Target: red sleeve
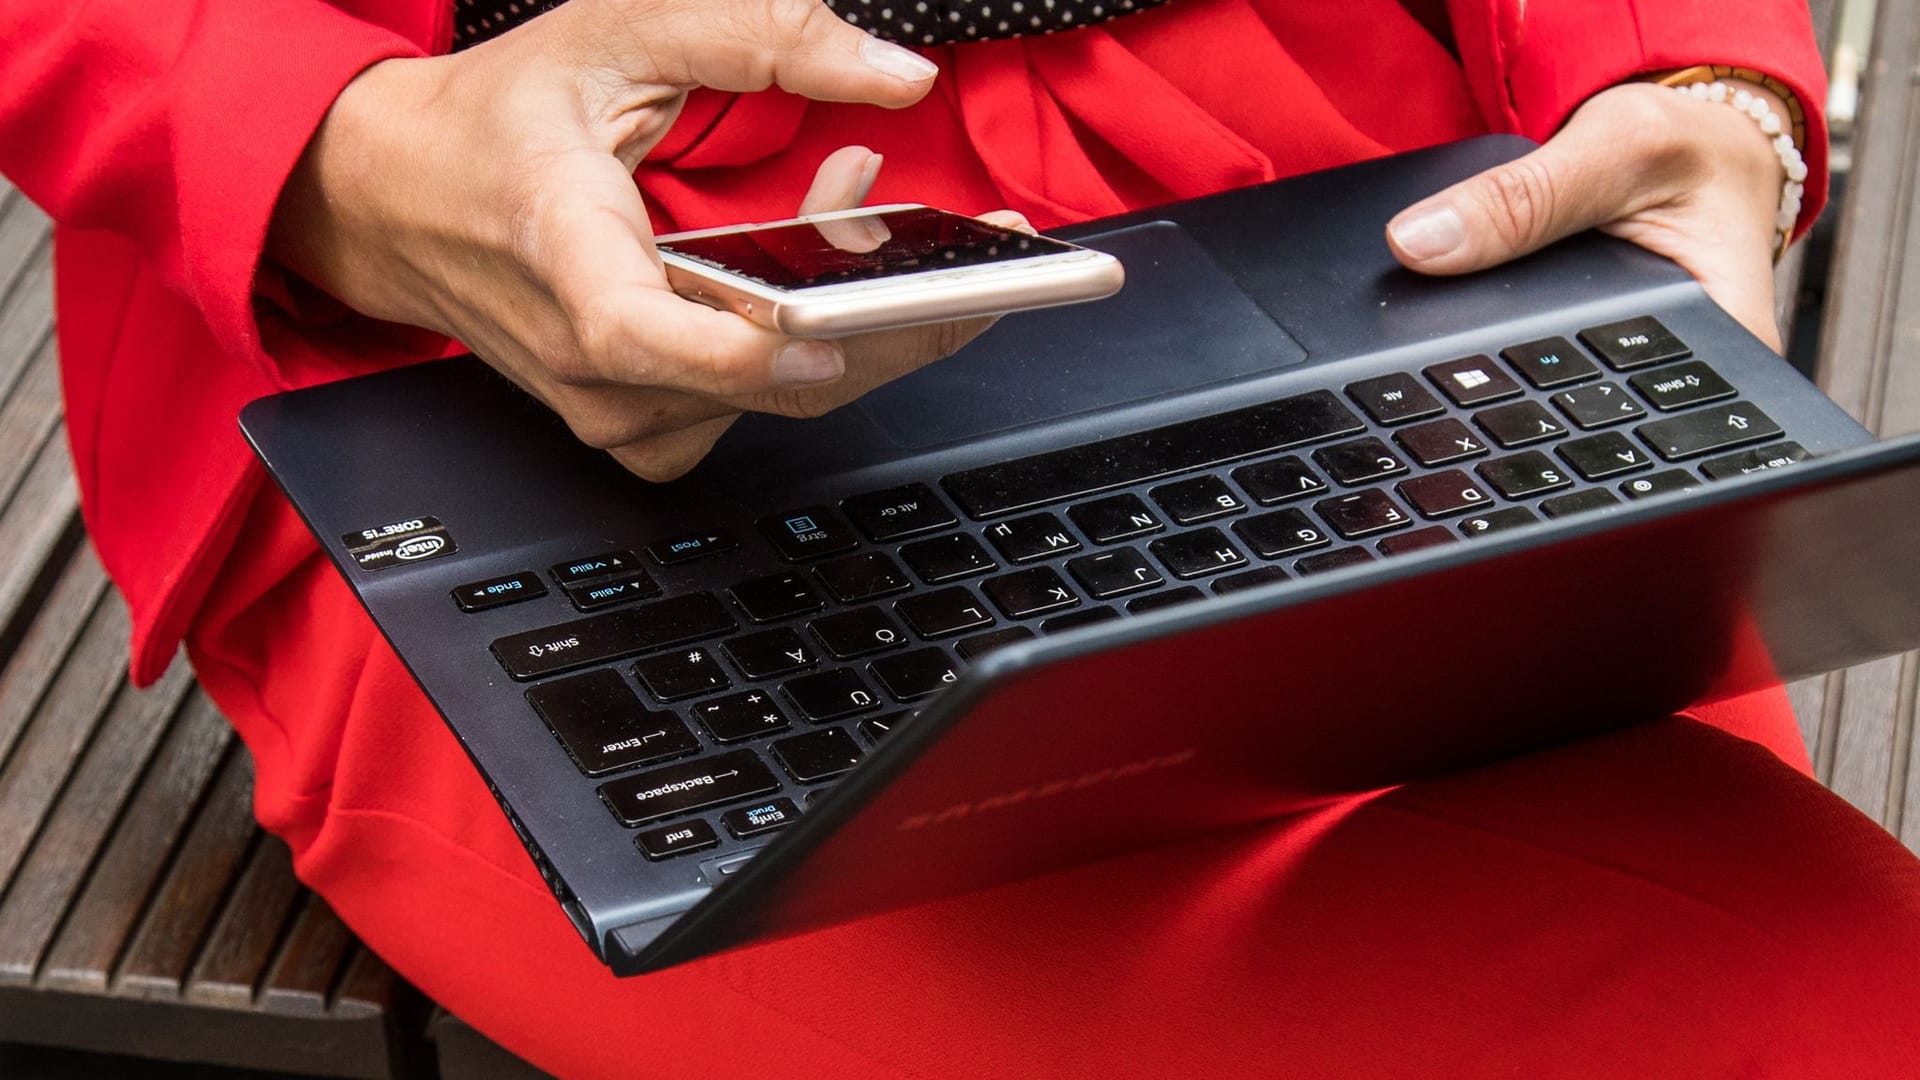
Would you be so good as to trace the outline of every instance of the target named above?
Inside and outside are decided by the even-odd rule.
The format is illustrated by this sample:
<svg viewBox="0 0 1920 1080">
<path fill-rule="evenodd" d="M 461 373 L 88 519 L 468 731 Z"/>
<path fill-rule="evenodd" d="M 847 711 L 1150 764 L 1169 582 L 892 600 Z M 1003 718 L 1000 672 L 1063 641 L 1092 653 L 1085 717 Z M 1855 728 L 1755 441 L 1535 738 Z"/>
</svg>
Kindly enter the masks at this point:
<svg viewBox="0 0 1920 1080">
<path fill-rule="evenodd" d="M 1808 179 L 1797 234 L 1806 230 L 1825 204 L 1827 193 L 1827 130 L 1823 110 L 1828 84 L 1804 0 L 1448 0 L 1458 49 L 1482 111 L 1492 126 L 1541 140 L 1552 134 L 1579 104 L 1598 91 L 1636 76 L 1704 64 L 1726 64 L 1756 69 L 1777 77 L 1792 89 L 1806 113 Z"/>
<path fill-rule="evenodd" d="M 318 0 L 83 0 L 73 3 L 0 1 L 0 169 L 64 227 L 107 230 L 131 238 L 167 284 L 189 298 L 230 353 L 264 360 L 252 307 L 254 281 L 272 207 L 291 168 L 339 90 L 373 61 L 423 52 L 412 40 Z"/>
</svg>

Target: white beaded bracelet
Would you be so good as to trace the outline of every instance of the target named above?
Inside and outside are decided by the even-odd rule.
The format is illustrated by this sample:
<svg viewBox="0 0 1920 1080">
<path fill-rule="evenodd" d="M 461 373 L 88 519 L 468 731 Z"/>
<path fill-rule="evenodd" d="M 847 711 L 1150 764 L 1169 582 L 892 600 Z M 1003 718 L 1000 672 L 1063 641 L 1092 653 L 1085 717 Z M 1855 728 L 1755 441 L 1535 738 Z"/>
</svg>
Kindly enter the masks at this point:
<svg viewBox="0 0 1920 1080">
<path fill-rule="evenodd" d="M 1678 92 L 1702 101 L 1728 104 L 1754 120 L 1764 134 L 1770 137 L 1773 148 L 1784 169 L 1786 177 L 1774 224 L 1779 234 L 1775 256 L 1783 252 L 1801 212 L 1804 183 L 1809 173 L 1801 151 L 1785 128 L 1783 120 L 1766 101 L 1744 88 L 1736 88 L 1718 80 L 1710 82 L 1696 82 L 1674 86 Z"/>
</svg>

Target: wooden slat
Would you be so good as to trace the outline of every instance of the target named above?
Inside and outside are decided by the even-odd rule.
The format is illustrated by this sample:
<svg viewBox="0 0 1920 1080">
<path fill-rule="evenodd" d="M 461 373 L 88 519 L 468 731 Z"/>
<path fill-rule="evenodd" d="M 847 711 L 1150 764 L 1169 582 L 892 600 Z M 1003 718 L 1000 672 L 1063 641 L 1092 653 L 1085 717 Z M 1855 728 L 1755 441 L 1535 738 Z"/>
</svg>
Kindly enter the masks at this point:
<svg viewBox="0 0 1920 1080">
<path fill-rule="evenodd" d="M 252 773 L 250 758 L 236 745 L 231 746 L 170 868 L 122 960 L 115 988 L 122 995 L 145 998 L 178 998 L 182 993 L 195 959 L 200 955 L 229 890 L 260 834 L 251 817 Z"/>
<path fill-rule="evenodd" d="M 105 715 L 119 683 L 118 668 L 125 654 L 129 625 L 124 604 L 111 592 L 102 599 L 21 738 L 0 772 L 0 882 L 10 889 L 17 868 L 81 756 L 81 752 Z"/>
<path fill-rule="evenodd" d="M 258 1004 L 273 1012 L 295 1015 L 326 1016 L 334 987 L 358 942 L 322 898 L 308 892 L 304 908 L 293 925 L 262 986 Z"/>
<path fill-rule="evenodd" d="M 263 835 L 227 902 L 188 981 L 184 998 L 198 1003 L 243 1009 L 252 1005 L 257 986 L 282 937 L 289 918 L 305 893 L 292 873 L 290 853 L 282 842 Z"/>
<path fill-rule="evenodd" d="M 410 989 L 388 965 L 364 945 L 358 945 L 349 957 L 336 994 L 333 1009 L 334 1016 L 342 1019 L 390 1015 L 407 1004 Z"/>
<path fill-rule="evenodd" d="M 0 406 L 0 506 L 6 506 L 42 448 L 47 445 L 61 418 L 61 402 L 56 350 L 52 338 L 48 338 L 32 358 Z"/>
<path fill-rule="evenodd" d="M 9 290 L 0 295 L 0 386 L 11 385 L 17 377 L 19 369 L 50 335 L 53 328 L 53 308 L 51 290 L 52 268 L 50 247 L 43 243 L 34 249 Z"/>
<path fill-rule="evenodd" d="M 132 800 L 116 824 L 84 888 L 41 967 L 40 983 L 46 987 L 103 993 L 108 989 L 115 963 L 130 940 L 142 912 L 205 789 L 234 739 L 230 726 L 205 696 L 195 693 L 181 709 Z"/>
<path fill-rule="evenodd" d="M 143 691 L 133 689 L 120 673 L 125 663 L 118 657 L 110 679 L 122 686 L 105 718 L 87 744 L 78 766 L 64 786 L 32 849 L 0 903 L 0 979 L 33 978 L 103 846 L 185 696 L 192 679 L 186 665 L 176 665 L 153 686 Z"/>
<path fill-rule="evenodd" d="M 82 547 L 68 562 L 50 592 L 43 599 L 34 618 L 0 673 L 0 767 L 8 761 L 19 734 L 23 731 L 106 589 L 107 579 L 90 548 Z M 7 621 L 8 612 L 0 608 L 0 626 Z"/>
<path fill-rule="evenodd" d="M 51 561 L 71 548 L 79 536 L 78 493 L 63 440 L 57 428 L 40 450 L 9 502 L 0 509 L 0 551 L 7 555 L 0 563 L 0 634 L 7 630 L 10 618 L 45 582 L 45 576 L 54 569 Z"/>
<path fill-rule="evenodd" d="M 4 301 L 17 287 L 26 270 L 49 243 L 50 223 L 46 215 L 27 199 L 15 197 L 0 200 L 0 301 Z"/>
</svg>

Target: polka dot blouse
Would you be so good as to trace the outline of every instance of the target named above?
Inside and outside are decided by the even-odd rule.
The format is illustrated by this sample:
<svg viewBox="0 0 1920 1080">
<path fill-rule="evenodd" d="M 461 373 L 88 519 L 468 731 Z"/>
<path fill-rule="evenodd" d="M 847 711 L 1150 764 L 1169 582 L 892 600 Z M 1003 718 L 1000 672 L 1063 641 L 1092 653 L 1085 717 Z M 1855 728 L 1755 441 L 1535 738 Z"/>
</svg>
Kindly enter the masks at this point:
<svg viewBox="0 0 1920 1080">
<path fill-rule="evenodd" d="M 1060 32 L 1098 23 L 1166 2 L 1162 0 L 826 0 L 828 6 L 851 24 L 888 40 L 910 45 L 932 45 Z M 492 38 L 559 4 L 562 0 L 455 0 L 455 50 Z"/>
</svg>

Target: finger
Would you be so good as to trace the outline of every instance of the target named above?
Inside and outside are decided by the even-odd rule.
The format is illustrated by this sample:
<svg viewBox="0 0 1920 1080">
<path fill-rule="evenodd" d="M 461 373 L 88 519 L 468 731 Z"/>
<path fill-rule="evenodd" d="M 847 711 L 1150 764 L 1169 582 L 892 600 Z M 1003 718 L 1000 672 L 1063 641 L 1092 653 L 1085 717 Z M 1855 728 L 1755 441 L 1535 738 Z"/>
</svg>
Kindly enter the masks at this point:
<svg viewBox="0 0 1920 1080">
<path fill-rule="evenodd" d="M 863 146 L 842 147 L 823 160 L 806 195 L 801 202 L 798 211 L 801 216 L 854 208 L 862 205 L 876 180 L 883 161 L 883 157 Z"/>
<path fill-rule="evenodd" d="M 732 412 L 698 425 L 662 435 L 647 438 L 608 450 L 610 455 L 629 471 L 649 481 L 662 482 L 677 479 L 693 469 L 710 452 L 717 441 L 739 417 L 739 413 Z"/>
<path fill-rule="evenodd" d="M 998 210 L 979 215 L 977 220 L 1032 235 L 1038 235 L 1036 230 L 1022 213 L 1012 210 Z"/>
<path fill-rule="evenodd" d="M 844 373 L 844 355 L 833 343 L 788 338 L 730 312 L 722 312 L 682 299 L 671 291 L 651 249 L 651 236 L 636 189 L 611 157 L 587 154 L 594 164 L 561 178 L 558 200 L 543 208 L 532 227 L 538 238 L 529 242 L 536 273 L 543 276 L 573 328 L 576 355 L 548 358 L 560 383 L 662 387 L 713 398 L 733 397 L 834 381 Z"/>
<path fill-rule="evenodd" d="M 847 375 L 836 383 L 739 399 L 734 403 L 745 409 L 794 417 L 816 417 L 851 401 L 874 388 L 956 352 L 995 324 L 997 317 L 983 317 L 859 334 L 841 340 L 847 355 Z"/>
<path fill-rule="evenodd" d="M 816 100 L 862 102 L 896 108 L 913 104 L 926 94 L 939 70 L 935 64 L 912 50 L 874 37 L 844 21 L 818 0 L 724 0 L 666 5 L 637 5 L 608 0 L 595 5 L 569 4 L 557 10 L 571 15 L 563 32 L 579 52 L 621 72 L 633 82 L 684 86 L 702 85 L 725 91 L 756 92 L 774 86 Z"/>
<path fill-rule="evenodd" d="M 1432 274 L 1464 274 L 1508 261 L 1574 233 L 1630 215 L 1664 195 L 1651 163 L 1660 143 L 1647 132 L 1633 130 L 1636 119 L 1646 117 L 1657 107 L 1633 95 L 1613 98 L 1601 108 L 1583 107 L 1564 129 L 1533 152 L 1472 177 L 1410 207 L 1391 220 L 1386 233 L 1395 256 L 1409 268 Z"/>
</svg>

